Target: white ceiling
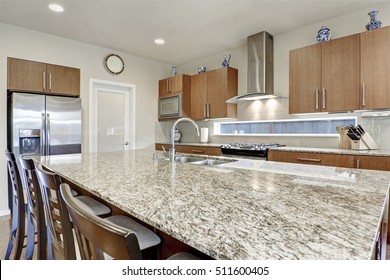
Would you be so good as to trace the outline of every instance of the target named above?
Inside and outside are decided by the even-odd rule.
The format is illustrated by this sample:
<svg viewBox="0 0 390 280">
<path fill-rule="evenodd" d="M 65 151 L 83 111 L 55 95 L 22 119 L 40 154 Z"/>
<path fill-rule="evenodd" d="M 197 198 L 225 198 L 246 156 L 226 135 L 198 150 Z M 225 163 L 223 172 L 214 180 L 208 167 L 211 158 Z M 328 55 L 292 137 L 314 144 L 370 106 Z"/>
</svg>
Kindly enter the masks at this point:
<svg viewBox="0 0 390 280">
<path fill-rule="evenodd" d="M 257 0 L 108 0 L 55 0 L 51 1 L 35 0 L 0 0 L 0 22 L 27 28 L 111 49 L 122 52 L 144 57 L 174 65 L 181 65 L 194 60 L 233 48 L 245 42 L 247 36 L 264 30 L 274 35 L 281 34 L 300 27 L 308 25 L 388 1 L 377 1 L 373 0 L 359 1 L 347 0 L 331 1 L 309 0 L 304 1 L 280 0 L 267 1 Z M 51 2 L 59 3 L 64 6 L 66 12 L 59 14 L 50 11 L 47 6 Z M 167 44 L 160 46 L 153 44 L 153 40 L 158 37 L 164 38 Z"/>
</svg>

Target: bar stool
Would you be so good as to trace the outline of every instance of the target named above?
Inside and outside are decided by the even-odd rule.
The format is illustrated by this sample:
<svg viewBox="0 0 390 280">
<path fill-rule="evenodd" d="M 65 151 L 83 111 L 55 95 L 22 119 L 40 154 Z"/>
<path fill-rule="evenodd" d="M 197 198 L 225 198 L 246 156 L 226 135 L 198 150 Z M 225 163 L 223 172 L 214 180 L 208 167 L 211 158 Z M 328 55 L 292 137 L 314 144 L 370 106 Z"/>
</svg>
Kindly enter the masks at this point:
<svg viewBox="0 0 390 280">
<path fill-rule="evenodd" d="M 37 236 L 37 259 L 42 260 L 47 259 L 46 249 L 47 241 L 47 230 L 45 220 L 42 197 L 40 188 L 35 170 L 34 161 L 23 157 L 19 155 L 19 160 L 23 176 L 23 185 L 26 193 L 27 201 L 27 238 L 26 259 L 32 259 L 34 250 L 34 241 L 35 233 Z"/>
<path fill-rule="evenodd" d="M 61 182 L 60 178 L 57 174 L 43 170 L 41 164 L 37 163 L 35 165 L 37 175 L 41 190 L 44 209 L 46 217 L 46 224 L 48 228 L 48 258 L 53 259 L 76 259 L 75 249 L 72 228 L 72 226 L 67 209 L 61 197 L 59 186 Z M 105 205 L 90 197 L 84 196 L 78 196 L 74 198 L 81 204 L 88 209 L 91 214 L 105 216 L 111 213 L 111 210 Z"/>
<path fill-rule="evenodd" d="M 12 186 L 12 223 L 10 235 L 7 250 L 4 259 L 9 261 L 12 251 L 14 252 L 12 259 L 16 260 L 21 258 L 25 236 L 25 214 L 26 210 L 25 205 L 23 190 L 19 171 L 14 154 L 6 149 L 5 154 L 7 159 L 7 163 L 9 174 L 11 180 Z"/>
<path fill-rule="evenodd" d="M 62 183 L 60 187 L 62 198 L 65 203 L 73 222 L 74 227 L 79 245 L 80 254 L 82 259 L 94 260 L 99 259 L 104 259 L 104 253 L 115 259 L 129 259 L 133 260 L 142 259 L 142 249 L 145 245 L 145 235 L 149 234 L 146 238 L 151 246 L 152 243 L 150 238 L 155 235 L 155 240 L 159 241 L 156 245 L 160 243 L 160 238 L 150 230 L 129 218 L 122 216 L 120 217 L 122 226 L 112 222 L 112 219 L 103 219 L 92 214 L 71 195 L 69 184 Z M 168 259 L 181 260 L 197 260 L 200 258 L 188 253 L 177 253 Z M 130 227 L 123 226 L 126 218 L 132 221 L 128 224 Z"/>
</svg>

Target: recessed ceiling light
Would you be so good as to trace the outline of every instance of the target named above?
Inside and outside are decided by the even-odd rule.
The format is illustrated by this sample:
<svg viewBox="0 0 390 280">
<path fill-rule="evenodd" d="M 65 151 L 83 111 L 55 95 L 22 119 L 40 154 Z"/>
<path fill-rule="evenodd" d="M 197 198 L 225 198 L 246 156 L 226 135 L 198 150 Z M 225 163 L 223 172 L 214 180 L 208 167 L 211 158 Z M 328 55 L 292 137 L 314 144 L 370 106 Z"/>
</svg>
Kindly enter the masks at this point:
<svg viewBox="0 0 390 280">
<path fill-rule="evenodd" d="M 49 4 L 49 9 L 53 10 L 51 11 L 59 12 L 59 13 L 64 11 L 64 8 L 61 6 L 57 4 Z"/>
<path fill-rule="evenodd" d="M 154 40 L 155 44 L 161 45 L 165 43 L 165 40 L 160 38 Z"/>
</svg>

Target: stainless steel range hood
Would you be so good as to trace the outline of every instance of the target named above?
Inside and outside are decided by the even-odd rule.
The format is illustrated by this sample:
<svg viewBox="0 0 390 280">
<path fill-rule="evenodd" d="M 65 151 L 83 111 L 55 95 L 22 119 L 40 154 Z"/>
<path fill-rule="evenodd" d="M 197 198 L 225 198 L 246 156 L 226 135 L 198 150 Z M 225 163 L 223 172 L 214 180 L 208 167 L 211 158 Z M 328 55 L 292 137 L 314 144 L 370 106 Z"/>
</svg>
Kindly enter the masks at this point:
<svg viewBox="0 0 390 280">
<path fill-rule="evenodd" d="M 273 94 L 274 90 L 274 80 L 273 57 L 273 36 L 267 32 L 264 31 L 259 33 L 249 36 L 247 40 L 248 56 L 247 89 L 247 93 L 236 96 L 226 101 L 228 103 L 236 103 L 240 101 L 263 99 L 279 98 Z"/>
</svg>

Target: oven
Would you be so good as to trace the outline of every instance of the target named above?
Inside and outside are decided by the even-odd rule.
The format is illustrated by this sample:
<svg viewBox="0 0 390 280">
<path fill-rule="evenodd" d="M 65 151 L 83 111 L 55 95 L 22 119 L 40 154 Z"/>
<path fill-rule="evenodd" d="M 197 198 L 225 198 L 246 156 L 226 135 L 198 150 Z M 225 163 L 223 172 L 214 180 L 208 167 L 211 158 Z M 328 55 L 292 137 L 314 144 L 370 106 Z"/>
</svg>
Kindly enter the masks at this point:
<svg viewBox="0 0 390 280">
<path fill-rule="evenodd" d="M 267 160 L 268 154 L 268 150 L 271 148 L 286 146 L 274 143 L 269 144 L 259 143 L 260 144 L 254 143 L 231 143 L 229 144 L 225 144 L 221 145 L 221 152 L 223 156 L 237 158 L 245 158 L 263 160 Z"/>
</svg>

